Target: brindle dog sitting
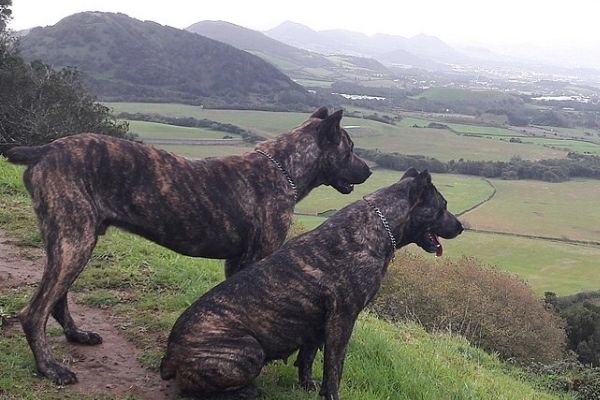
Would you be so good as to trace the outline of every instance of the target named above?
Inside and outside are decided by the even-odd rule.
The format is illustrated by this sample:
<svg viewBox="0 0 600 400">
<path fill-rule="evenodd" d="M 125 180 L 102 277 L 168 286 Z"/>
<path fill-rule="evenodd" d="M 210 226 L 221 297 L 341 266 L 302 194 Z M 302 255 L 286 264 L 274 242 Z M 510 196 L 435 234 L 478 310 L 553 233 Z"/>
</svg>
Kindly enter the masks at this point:
<svg viewBox="0 0 600 400">
<path fill-rule="evenodd" d="M 176 378 L 182 393 L 203 398 L 252 398 L 259 391 L 251 385 L 267 361 L 285 359 L 299 349 L 296 364 L 301 386 L 310 390 L 318 385 L 312 380 L 312 364 L 318 348 L 324 344 L 324 372 L 320 395 L 328 399 L 339 399 L 338 390 L 347 346 L 357 317 L 377 292 L 395 249 L 414 242 L 428 252 L 442 254 L 442 247 L 438 237 L 453 238 L 463 231 L 462 224 L 446 209 L 446 201 L 433 185 L 429 173 L 411 169 L 396 183 L 380 190 L 342 209 L 318 228 L 289 241 L 274 253 L 244 270 L 209 291 L 185 311 L 175 324 L 170 335 L 167 352 L 161 363 L 161 376 L 165 379 Z"/>
<path fill-rule="evenodd" d="M 133 232 L 180 253 L 192 256 L 226 259 L 226 275 L 230 276 L 241 268 L 270 254 L 282 244 L 289 228 L 295 204 L 314 188 L 323 184 L 332 186 L 342 193 L 351 193 L 354 184 L 363 183 L 371 173 L 367 165 L 353 153 L 353 143 L 345 130 L 340 127 L 341 111 L 328 115 L 327 108 L 321 108 L 299 127 L 274 139 L 258 144 L 256 150 L 242 155 L 194 161 L 142 144 L 95 134 L 81 134 L 60 139 L 42 147 L 19 147 L 11 149 L 7 155 L 11 162 L 29 165 L 24 175 L 25 184 L 32 198 L 47 253 L 47 262 L 42 280 L 31 302 L 20 313 L 19 317 L 40 373 L 60 384 L 76 383 L 76 375 L 55 360 L 46 342 L 45 329 L 50 312 L 62 326 L 68 341 L 92 345 L 101 343 L 101 337 L 96 333 L 80 330 L 72 319 L 67 306 L 67 290 L 85 266 L 100 235 L 111 225 Z"/>
</svg>

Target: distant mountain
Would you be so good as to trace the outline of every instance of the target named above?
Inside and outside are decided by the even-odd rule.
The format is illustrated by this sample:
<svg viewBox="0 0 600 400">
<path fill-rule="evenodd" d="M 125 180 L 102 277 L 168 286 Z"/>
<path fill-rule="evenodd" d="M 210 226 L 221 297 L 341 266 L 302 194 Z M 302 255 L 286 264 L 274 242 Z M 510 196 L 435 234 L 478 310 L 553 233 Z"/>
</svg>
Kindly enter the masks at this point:
<svg viewBox="0 0 600 400">
<path fill-rule="evenodd" d="M 331 49 L 335 47 L 336 43 L 326 43 L 319 33 L 304 25 L 290 21 L 286 21 L 274 28 L 264 32 L 267 36 L 292 46 L 325 54 L 331 53 Z"/>
<path fill-rule="evenodd" d="M 359 70 L 362 76 L 377 75 L 391 75 L 390 71 L 376 60 L 362 57 L 345 56 L 341 57 L 332 57 L 295 47 L 269 37 L 263 33 L 245 28 L 225 21 L 202 21 L 189 26 L 187 30 L 231 45 L 235 47 L 252 53 L 275 65 L 287 74 L 295 78 L 338 79 L 355 75 Z"/>
<path fill-rule="evenodd" d="M 341 30 L 335 30 L 315 31 L 303 25 L 287 21 L 264 33 L 270 37 L 288 44 L 313 51 L 329 54 L 341 54 L 359 55 L 374 58 L 385 63 L 400 63 L 411 62 L 413 66 L 430 69 L 438 69 L 441 63 L 451 64 L 464 62 L 467 57 L 438 38 L 421 34 L 411 38 L 406 38 L 401 36 L 378 34 L 371 36 L 356 32 Z"/>
<path fill-rule="evenodd" d="M 295 68 L 308 67 L 331 67 L 334 65 L 322 55 L 288 45 L 271 38 L 260 32 L 249 29 L 224 21 L 202 21 L 189 26 L 186 30 L 233 46 L 239 49 L 245 50 L 268 59 L 275 59 L 291 63 Z"/>
<path fill-rule="evenodd" d="M 88 85 L 93 92 L 105 99 L 157 101 L 183 101 L 218 107 L 293 108 L 303 104 L 314 105 L 312 96 L 276 68 L 260 58 L 226 44 L 189 32 L 147 21 L 142 21 L 120 14 L 97 12 L 85 12 L 66 17 L 53 26 L 33 29 L 19 41 L 21 54 L 28 60 L 39 59 L 58 67 L 75 66 L 81 71 Z"/>
</svg>

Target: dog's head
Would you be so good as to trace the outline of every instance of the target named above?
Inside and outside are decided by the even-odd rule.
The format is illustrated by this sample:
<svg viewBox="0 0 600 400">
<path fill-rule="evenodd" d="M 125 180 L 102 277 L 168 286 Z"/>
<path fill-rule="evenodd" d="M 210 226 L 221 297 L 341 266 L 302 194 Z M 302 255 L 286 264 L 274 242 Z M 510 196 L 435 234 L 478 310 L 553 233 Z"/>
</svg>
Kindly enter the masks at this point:
<svg viewBox="0 0 600 400">
<path fill-rule="evenodd" d="M 354 145 L 347 132 L 339 125 L 342 117 L 342 110 L 337 111 L 328 116 L 327 108 L 323 107 L 311 115 L 311 118 L 316 118 L 321 120 L 316 127 L 317 141 L 321 151 L 320 164 L 320 178 L 324 184 L 332 186 L 341 193 L 346 194 L 352 192 L 354 185 L 362 183 L 371 175 L 371 170 L 353 151 Z"/>
<path fill-rule="evenodd" d="M 439 238 L 452 239 L 459 235 L 465 229 L 460 221 L 451 213 L 447 209 L 447 202 L 432 183 L 430 174 L 426 171 L 419 173 L 415 168 L 409 168 L 400 180 L 410 179 L 409 200 L 411 207 L 409 215 L 409 221 L 403 235 L 402 245 L 410 243 L 415 243 L 425 251 L 441 256 L 443 252 L 443 248 Z"/>
</svg>

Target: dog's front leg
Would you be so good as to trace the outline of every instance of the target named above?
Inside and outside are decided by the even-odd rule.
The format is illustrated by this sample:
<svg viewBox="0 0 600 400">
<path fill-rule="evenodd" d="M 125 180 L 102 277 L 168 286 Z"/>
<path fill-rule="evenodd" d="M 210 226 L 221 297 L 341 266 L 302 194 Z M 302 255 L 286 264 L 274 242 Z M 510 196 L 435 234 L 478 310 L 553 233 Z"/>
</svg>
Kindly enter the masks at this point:
<svg viewBox="0 0 600 400">
<path fill-rule="evenodd" d="M 323 380 L 322 386 L 319 395 L 328 400 L 339 400 L 339 388 L 347 346 L 350 338 L 356 317 L 350 314 L 340 313 L 335 313 L 327 318 L 325 330 L 325 346 Z"/>
</svg>

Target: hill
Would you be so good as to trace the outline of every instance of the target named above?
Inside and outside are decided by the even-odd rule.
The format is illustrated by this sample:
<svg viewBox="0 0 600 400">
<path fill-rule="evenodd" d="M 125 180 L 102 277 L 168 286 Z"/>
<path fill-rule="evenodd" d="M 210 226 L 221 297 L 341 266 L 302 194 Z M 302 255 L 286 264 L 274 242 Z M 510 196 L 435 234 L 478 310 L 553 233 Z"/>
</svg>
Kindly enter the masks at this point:
<svg viewBox="0 0 600 400">
<path fill-rule="evenodd" d="M 141 21 L 119 13 L 84 12 L 67 17 L 53 26 L 32 29 L 27 35 L 21 38 L 19 48 L 23 57 L 28 60 L 39 59 L 56 67 L 75 66 L 81 71 L 91 91 L 104 99 L 187 102 L 211 107 L 299 109 L 315 101 L 312 96 L 276 68 L 258 57 L 225 44 L 193 33 L 147 21 Z"/>
<path fill-rule="evenodd" d="M 261 32 L 256 31 L 223 21 L 201 21 L 190 26 L 186 30 L 226 43 L 239 49 L 244 50 L 256 55 L 273 64 L 290 76 L 297 79 L 339 79 L 360 77 L 375 76 L 392 76 L 391 72 L 379 62 L 373 59 L 354 56 L 330 56 L 292 46 L 272 38 Z"/>
<path fill-rule="evenodd" d="M 64 340 L 54 337 L 50 339 L 60 350 L 65 359 L 74 359 L 82 381 L 76 386 L 58 387 L 33 375 L 33 359 L 25 339 L 14 323 L 13 328 L 0 324 L 0 368 L 3 372 L 0 387 L 4 399 L 71 399 L 126 398 L 114 393 L 125 388 L 130 399 L 133 394 L 142 395 L 160 383 L 156 368 L 163 354 L 167 336 L 175 320 L 188 305 L 223 279 L 222 262 L 181 256 L 141 238 L 116 229 L 110 229 L 96 247 L 93 260 L 79 278 L 73 290 L 77 307 L 88 307 L 85 314 L 100 313 L 104 338 L 111 331 L 129 346 L 116 348 L 115 341 L 108 342 L 113 347 L 89 346 L 84 349 L 65 344 Z M 574 397 L 549 392 L 537 386 L 524 371 L 508 365 L 472 346 L 464 339 L 442 334 L 428 334 L 421 328 L 411 324 L 391 324 L 366 313 L 357 322 L 347 355 L 341 387 L 341 397 L 348 400 L 411 399 L 435 400 L 570 399 Z M 23 169 L 0 160 L 0 195 L 5 205 L 0 210 L 0 227 L 20 243 L 38 247 L 40 242 L 29 200 L 21 179 Z M 0 273 L 8 278 L 0 283 L 0 304 L 4 318 L 14 321 L 13 315 L 29 300 L 33 287 L 17 280 L 20 275 L 14 271 L 39 271 L 40 258 L 26 264 L 23 259 L 14 260 L 18 250 L 6 251 L 6 243 L 0 243 L 5 256 L 0 264 Z M 306 393 L 296 385 L 298 373 L 292 363 L 275 362 L 264 369 L 256 384 L 265 391 L 264 400 L 299 400 L 316 398 L 316 393 Z M 116 365 L 105 365 L 105 359 L 124 349 L 127 356 L 133 353 L 133 367 L 129 369 L 121 357 Z M 123 371 L 107 384 L 93 387 L 92 377 L 108 380 L 110 371 Z M 322 358 L 320 353 L 315 364 L 314 378 L 320 378 Z M 142 388 L 130 377 L 141 372 L 144 384 Z M 155 389 L 151 398 L 157 399 L 169 397 Z M 133 389 L 122 382 L 133 382 L 139 386 Z M 88 354 L 93 359 L 87 361 L 81 354 Z"/>
</svg>

